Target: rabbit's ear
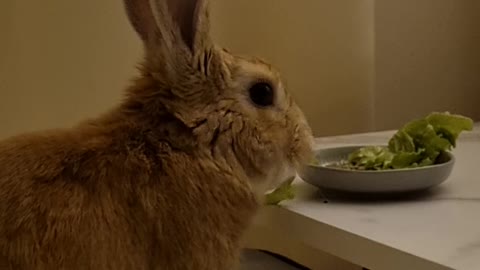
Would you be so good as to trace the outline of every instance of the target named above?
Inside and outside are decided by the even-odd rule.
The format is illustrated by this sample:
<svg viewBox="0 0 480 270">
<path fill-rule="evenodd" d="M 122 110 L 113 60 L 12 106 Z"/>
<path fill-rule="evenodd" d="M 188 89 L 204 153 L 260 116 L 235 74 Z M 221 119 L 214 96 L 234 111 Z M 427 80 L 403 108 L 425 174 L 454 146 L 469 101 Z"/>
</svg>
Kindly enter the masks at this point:
<svg viewBox="0 0 480 270">
<path fill-rule="evenodd" d="M 180 46 L 189 51 L 191 55 L 195 55 L 197 51 L 205 48 L 210 43 L 209 30 L 209 20 L 207 4 L 207 0 L 123 0 L 131 23 L 144 42 L 150 50 L 162 51 L 165 54 L 175 55 L 174 51 Z"/>
<path fill-rule="evenodd" d="M 124 0 L 124 5 L 129 19 L 132 25 L 141 38 L 146 44 L 152 41 L 157 38 L 158 31 L 158 27 L 150 4 L 150 0 Z"/>
<path fill-rule="evenodd" d="M 181 38 L 184 44 L 193 52 L 200 49 L 207 44 L 204 44 L 209 41 L 209 17 L 208 13 L 207 0 L 167 0 L 168 8 L 173 20 L 174 25 L 180 29 Z M 163 0 L 155 0 L 158 2 Z"/>
</svg>

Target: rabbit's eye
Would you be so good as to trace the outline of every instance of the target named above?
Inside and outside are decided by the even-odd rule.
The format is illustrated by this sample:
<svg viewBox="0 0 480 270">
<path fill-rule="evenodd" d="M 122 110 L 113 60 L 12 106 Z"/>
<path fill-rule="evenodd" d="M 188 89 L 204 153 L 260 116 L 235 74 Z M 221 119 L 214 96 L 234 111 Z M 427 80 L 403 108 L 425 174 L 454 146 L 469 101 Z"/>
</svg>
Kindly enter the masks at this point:
<svg viewBox="0 0 480 270">
<path fill-rule="evenodd" d="M 271 85 L 267 83 L 261 82 L 262 83 L 257 83 L 252 86 L 249 90 L 249 95 L 252 102 L 259 106 L 264 107 L 270 106 L 273 105 L 274 99 L 274 91 Z"/>
</svg>

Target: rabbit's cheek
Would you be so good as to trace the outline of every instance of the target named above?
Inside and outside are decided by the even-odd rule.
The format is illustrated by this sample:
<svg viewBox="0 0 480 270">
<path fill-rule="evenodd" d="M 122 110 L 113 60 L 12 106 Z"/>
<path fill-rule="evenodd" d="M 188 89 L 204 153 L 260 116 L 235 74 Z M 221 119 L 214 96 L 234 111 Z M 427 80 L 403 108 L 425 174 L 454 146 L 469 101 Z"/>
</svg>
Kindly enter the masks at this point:
<svg viewBox="0 0 480 270">
<path fill-rule="evenodd" d="M 296 176 L 296 172 L 295 167 L 291 164 L 286 163 L 282 163 L 277 166 L 270 171 L 267 176 L 265 180 L 264 178 L 263 184 L 261 188 L 261 192 L 265 192 L 277 188 L 279 184 L 280 184 L 288 178 L 295 176 Z"/>
<path fill-rule="evenodd" d="M 279 170 L 274 171 L 269 182 L 268 190 L 276 188 L 281 183 L 287 179 L 291 177 L 297 176 L 296 175 L 296 170 L 293 164 L 285 164 L 279 168 L 277 169 Z"/>
</svg>

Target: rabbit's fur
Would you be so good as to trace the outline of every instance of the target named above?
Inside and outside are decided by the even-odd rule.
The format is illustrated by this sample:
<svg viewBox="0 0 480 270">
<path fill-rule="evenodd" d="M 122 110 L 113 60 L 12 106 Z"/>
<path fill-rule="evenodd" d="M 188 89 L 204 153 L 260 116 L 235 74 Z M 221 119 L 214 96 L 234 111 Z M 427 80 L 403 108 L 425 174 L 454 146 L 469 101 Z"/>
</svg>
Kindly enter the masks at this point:
<svg viewBox="0 0 480 270">
<path fill-rule="evenodd" d="M 176 270 L 185 269 L 226 270 L 236 266 L 242 235 L 261 202 L 262 195 L 273 182 L 280 180 L 283 169 L 297 166 L 310 158 L 312 135 L 302 113 L 285 90 L 276 71 L 269 65 L 257 59 L 236 56 L 214 45 L 210 40 L 207 4 L 201 0 L 125 0 L 126 9 L 133 26 L 145 44 L 145 58 L 140 69 L 142 75 L 132 83 L 123 102 L 104 115 L 80 124 L 70 129 L 48 131 L 19 135 L 0 142 L 0 269 L 32 270 L 37 269 L 154 269 Z M 275 103 L 266 109 L 255 106 L 249 99 L 248 89 L 255 80 L 269 82 L 275 90 Z"/>
</svg>

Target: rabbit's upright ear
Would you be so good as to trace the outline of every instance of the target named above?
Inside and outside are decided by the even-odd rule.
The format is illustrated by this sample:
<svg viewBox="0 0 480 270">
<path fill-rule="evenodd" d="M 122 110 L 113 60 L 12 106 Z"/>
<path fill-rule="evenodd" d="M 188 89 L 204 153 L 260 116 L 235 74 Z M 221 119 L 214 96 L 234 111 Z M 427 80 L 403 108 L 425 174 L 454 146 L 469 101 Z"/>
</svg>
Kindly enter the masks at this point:
<svg viewBox="0 0 480 270">
<path fill-rule="evenodd" d="M 159 32 L 158 26 L 151 7 L 150 0 L 124 0 L 124 5 L 129 19 L 131 23 L 135 30 L 139 35 L 144 42 L 149 44 L 158 38 Z"/>
<path fill-rule="evenodd" d="M 209 32 L 209 17 L 207 4 L 207 0 L 166 0 L 169 10 L 173 19 L 174 28 L 179 28 L 182 41 L 192 52 L 203 49 L 210 41 Z M 156 0 L 156 2 L 160 2 L 163 0 Z"/>
<path fill-rule="evenodd" d="M 144 42 L 148 50 L 154 50 L 157 56 L 159 52 L 165 57 L 179 57 L 179 50 L 184 51 L 190 56 L 194 56 L 200 51 L 206 49 L 210 44 L 209 17 L 207 4 L 207 0 L 124 0 L 125 7 L 131 23 Z"/>
</svg>

